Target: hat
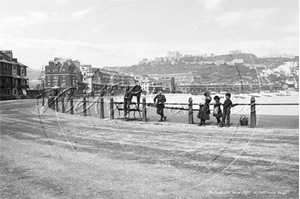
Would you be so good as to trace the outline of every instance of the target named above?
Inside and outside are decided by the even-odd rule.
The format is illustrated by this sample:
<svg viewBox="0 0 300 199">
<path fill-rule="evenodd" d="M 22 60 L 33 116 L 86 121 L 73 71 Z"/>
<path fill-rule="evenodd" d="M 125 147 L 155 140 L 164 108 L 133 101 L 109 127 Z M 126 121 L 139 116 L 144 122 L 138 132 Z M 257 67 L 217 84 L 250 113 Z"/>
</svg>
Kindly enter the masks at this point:
<svg viewBox="0 0 300 199">
<path fill-rule="evenodd" d="M 220 100 L 220 97 L 216 95 L 213 99 L 216 100 Z"/>
<path fill-rule="evenodd" d="M 210 94 L 209 91 L 206 91 L 202 94 L 205 96 L 209 95 Z"/>
</svg>

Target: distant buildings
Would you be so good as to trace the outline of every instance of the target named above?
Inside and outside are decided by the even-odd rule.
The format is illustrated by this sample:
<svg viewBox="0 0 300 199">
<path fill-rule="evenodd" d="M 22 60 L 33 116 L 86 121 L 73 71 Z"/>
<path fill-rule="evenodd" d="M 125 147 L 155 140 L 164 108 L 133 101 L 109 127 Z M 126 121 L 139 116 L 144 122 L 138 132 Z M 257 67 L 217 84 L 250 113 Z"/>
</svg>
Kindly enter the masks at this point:
<svg viewBox="0 0 300 199">
<path fill-rule="evenodd" d="M 153 65 L 167 62 L 172 64 L 173 65 L 179 61 L 183 56 L 177 51 L 168 51 L 166 57 L 157 57 L 153 60 L 150 60 L 146 58 L 143 58 L 138 64 L 144 65 L 142 64 L 148 64 Z"/>
<path fill-rule="evenodd" d="M 177 51 L 168 51 L 168 56 L 167 54 L 168 61 L 173 61 L 171 60 L 177 61 L 181 59 L 182 57 L 182 55 Z"/>
<path fill-rule="evenodd" d="M 225 84 L 218 83 L 214 84 L 198 84 L 180 85 L 177 87 L 177 91 L 181 91 L 183 93 L 189 93 L 202 94 L 205 90 L 219 92 L 223 91 L 235 93 L 245 92 L 254 91 L 273 90 L 280 90 L 282 89 L 282 85 L 278 84 L 261 84 L 257 83 L 247 84 Z"/>
<path fill-rule="evenodd" d="M 232 55 L 241 54 L 243 52 L 240 50 L 230 50 L 230 54 Z"/>
<path fill-rule="evenodd" d="M 17 58 L 13 58 L 13 53 L 10 49 L 6 51 L 2 50 L 0 52 L 0 100 L 25 98 L 27 94 L 27 88 L 29 88 L 28 84 L 27 71 L 27 66 L 19 62 L 18 62 Z"/>
<path fill-rule="evenodd" d="M 147 58 L 145 58 L 138 63 L 140 64 L 148 64 L 152 61 L 147 59 Z"/>
<path fill-rule="evenodd" d="M 139 83 L 141 86 L 143 91 L 148 94 L 155 93 L 159 92 L 157 91 L 163 89 L 162 87 L 162 83 L 152 78 L 147 75 L 142 75 L 144 76 L 137 76 L 136 79 Z"/>
<path fill-rule="evenodd" d="M 187 73 L 178 73 L 160 74 L 149 74 L 149 76 L 158 81 L 162 82 L 166 81 L 170 81 L 172 77 L 173 78 L 174 78 L 176 86 L 177 85 L 183 85 L 195 83 L 200 83 L 200 77 L 196 75 L 191 72 Z"/>
<path fill-rule="evenodd" d="M 44 87 L 46 88 L 61 87 L 69 87 L 82 85 L 82 75 L 80 69 L 80 62 L 77 60 L 66 59 L 54 58 L 54 60 L 49 61 L 49 63 L 45 68 L 45 83 Z"/>
<path fill-rule="evenodd" d="M 81 65 L 81 67 L 80 67 L 83 78 L 83 83 L 87 84 L 89 89 L 88 92 L 90 92 L 92 88 L 92 80 L 93 74 L 92 69 L 92 65 Z"/>
<path fill-rule="evenodd" d="M 93 73 L 91 81 L 92 81 L 92 87 L 89 87 L 89 89 L 95 91 L 97 94 L 97 91 L 103 91 L 103 90 L 107 91 L 113 89 L 118 93 L 119 92 L 123 92 L 126 86 L 129 85 L 133 85 L 135 84 L 135 80 L 133 76 L 131 76 L 119 73 L 115 71 L 109 71 L 104 69 L 96 68 L 92 68 L 92 73 Z"/>
<path fill-rule="evenodd" d="M 54 58 L 54 60 L 49 61 L 49 64 L 45 68 L 45 88 L 62 87 L 78 87 L 84 90 L 89 93 L 93 91 L 97 93 L 99 91 L 107 90 L 110 88 L 115 87 L 115 89 L 123 88 L 127 85 L 134 85 L 135 83 L 134 77 L 116 72 L 98 68 L 94 68 L 90 65 L 81 64 L 78 60 Z M 119 87 L 115 86 L 119 85 Z"/>
</svg>

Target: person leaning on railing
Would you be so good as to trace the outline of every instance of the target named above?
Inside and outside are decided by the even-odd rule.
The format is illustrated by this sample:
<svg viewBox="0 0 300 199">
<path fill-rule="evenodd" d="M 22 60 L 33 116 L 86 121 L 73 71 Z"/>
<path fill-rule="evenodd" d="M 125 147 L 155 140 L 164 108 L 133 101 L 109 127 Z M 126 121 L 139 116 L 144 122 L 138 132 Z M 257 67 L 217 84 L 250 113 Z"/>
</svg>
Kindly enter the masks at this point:
<svg viewBox="0 0 300 199">
<path fill-rule="evenodd" d="M 166 101 L 166 97 L 163 95 L 161 89 L 158 94 L 158 96 L 157 94 L 154 98 L 154 104 L 156 105 L 157 109 L 157 114 L 161 116 L 160 120 L 159 121 L 159 122 L 166 121 L 166 116 L 164 116 L 164 109 L 165 105 L 164 104 Z"/>
<path fill-rule="evenodd" d="M 223 104 L 223 113 L 222 122 L 220 123 L 220 127 L 223 127 L 225 125 L 225 121 L 227 118 L 227 125 L 225 126 L 229 127 L 230 125 L 230 118 L 231 108 L 237 105 L 238 104 L 233 104 L 231 100 L 230 99 L 231 95 L 230 93 L 226 93 L 225 95 L 226 99 Z"/>
</svg>

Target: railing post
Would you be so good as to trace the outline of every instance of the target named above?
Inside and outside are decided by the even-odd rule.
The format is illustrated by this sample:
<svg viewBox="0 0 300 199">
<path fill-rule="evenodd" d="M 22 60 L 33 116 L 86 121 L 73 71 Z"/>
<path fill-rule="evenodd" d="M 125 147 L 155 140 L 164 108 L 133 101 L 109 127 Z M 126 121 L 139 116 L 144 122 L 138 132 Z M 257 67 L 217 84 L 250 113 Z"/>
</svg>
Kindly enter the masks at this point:
<svg viewBox="0 0 300 199">
<path fill-rule="evenodd" d="M 189 108 L 188 113 L 188 122 L 189 124 L 193 124 L 193 101 L 191 97 L 190 97 L 188 101 L 188 110 Z"/>
<path fill-rule="evenodd" d="M 42 93 L 42 106 L 44 106 L 45 102 L 44 97 L 44 93 Z"/>
<path fill-rule="evenodd" d="M 61 98 L 62 110 L 61 110 L 63 114 L 65 112 L 64 101 L 64 97 Z"/>
<path fill-rule="evenodd" d="M 74 114 L 73 100 L 73 98 L 71 95 L 70 100 L 70 114 Z"/>
<path fill-rule="evenodd" d="M 147 122 L 147 116 L 146 103 L 146 99 L 147 98 L 143 97 L 142 102 L 142 120 L 143 122 Z"/>
<path fill-rule="evenodd" d="M 255 98 L 253 97 L 251 97 L 251 101 L 249 102 L 251 102 L 250 115 L 250 128 L 255 128 L 256 126 L 256 111 L 255 102 Z"/>
<path fill-rule="evenodd" d="M 59 111 L 58 104 L 58 98 L 56 98 L 55 103 L 55 108 L 57 112 Z M 54 99 L 55 99 L 55 98 L 54 97 Z"/>
<path fill-rule="evenodd" d="M 83 116 L 87 116 L 86 111 L 86 96 L 84 96 L 83 99 Z"/>
<path fill-rule="evenodd" d="M 114 119 L 114 102 L 113 98 L 110 98 L 110 118 L 111 120 Z"/>
<path fill-rule="evenodd" d="M 100 116 L 100 119 L 103 119 L 104 117 L 104 100 L 102 96 L 100 99 L 100 108 L 99 112 Z"/>
</svg>

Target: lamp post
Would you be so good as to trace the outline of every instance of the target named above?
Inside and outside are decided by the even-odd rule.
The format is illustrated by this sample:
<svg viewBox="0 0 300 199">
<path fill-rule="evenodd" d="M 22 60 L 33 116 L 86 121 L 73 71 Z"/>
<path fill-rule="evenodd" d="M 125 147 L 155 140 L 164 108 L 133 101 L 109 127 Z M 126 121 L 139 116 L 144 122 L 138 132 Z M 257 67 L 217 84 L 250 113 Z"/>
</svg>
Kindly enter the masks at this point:
<svg viewBox="0 0 300 199">
<path fill-rule="evenodd" d="M 42 106 L 44 106 L 44 79 L 42 79 Z"/>
</svg>

